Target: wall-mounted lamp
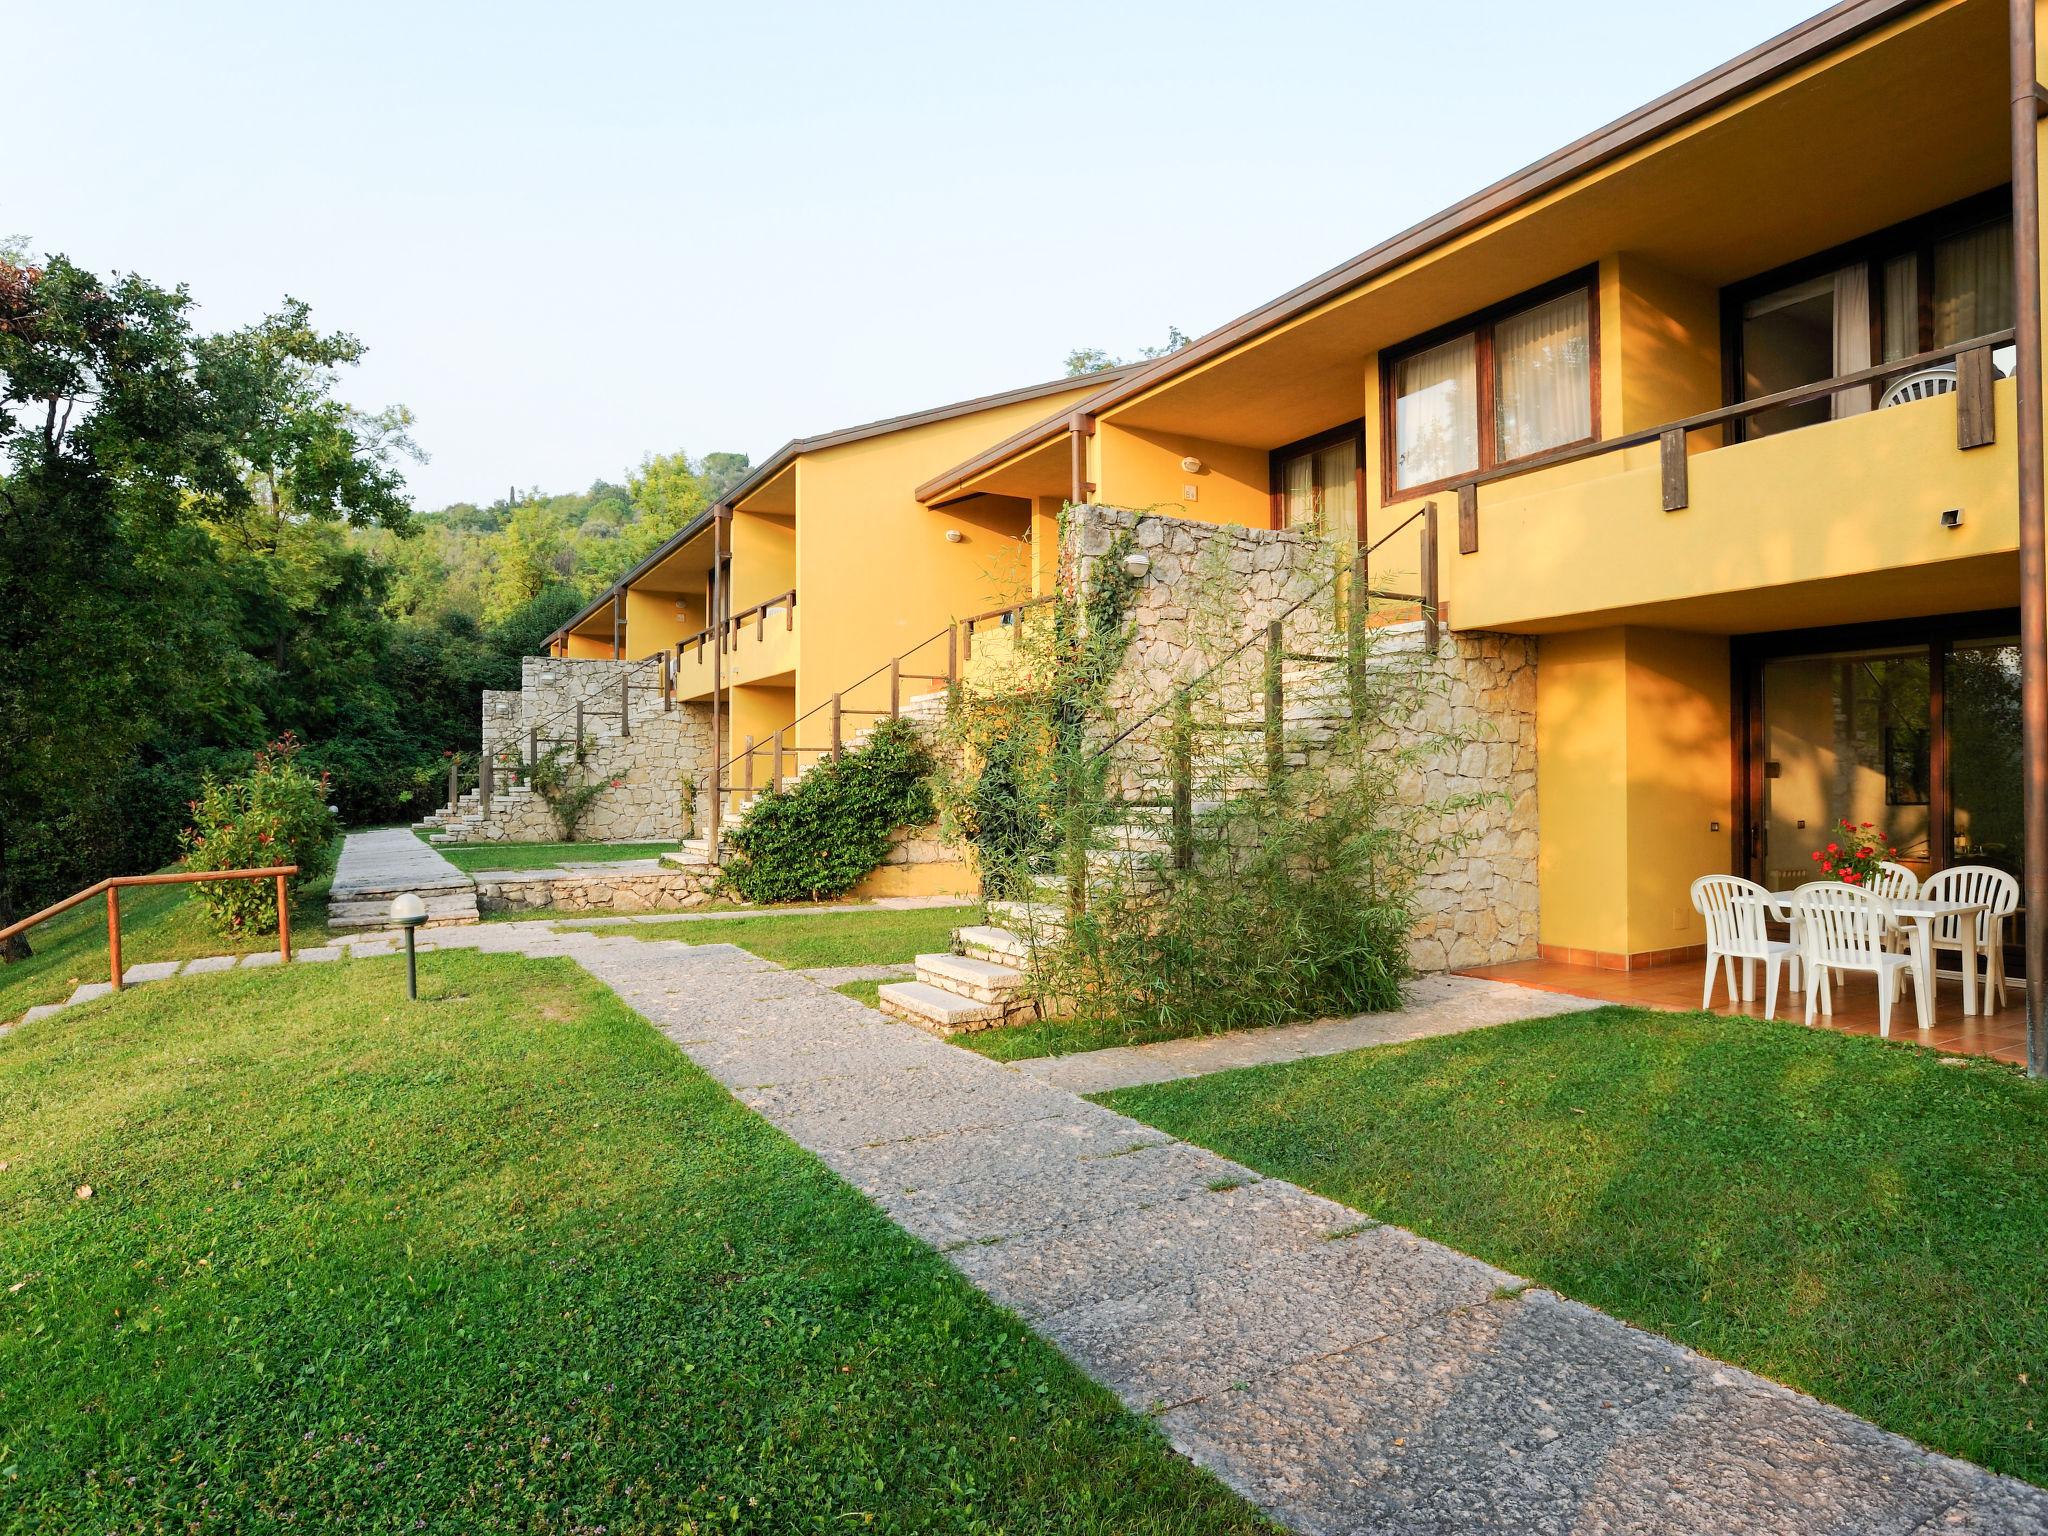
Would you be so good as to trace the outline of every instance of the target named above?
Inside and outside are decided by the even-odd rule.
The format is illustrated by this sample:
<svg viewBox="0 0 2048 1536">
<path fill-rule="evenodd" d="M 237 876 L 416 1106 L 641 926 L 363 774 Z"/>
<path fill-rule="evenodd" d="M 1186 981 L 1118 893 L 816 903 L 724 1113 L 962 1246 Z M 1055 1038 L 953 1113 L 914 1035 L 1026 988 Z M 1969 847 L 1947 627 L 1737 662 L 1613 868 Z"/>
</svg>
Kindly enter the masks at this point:
<svg viewBox="0 0 2048 1536">
<path fill-rule="evenodd" d="M 422 899 L 416 894 L 407 892 L 393 899 L 390 910 L 392 921 L 405 930 L 407 962 L 407 995 L 409 1000 L 417 1000 L 416 935 L 418 928 L 426 922 L 427 910 Z"/>
<path fill-rule="evenodd" d="M 962 542 L 964 538 L 962 532 L 956 529 L 949 529 L 944 532 L 944 537 L 947 542 L 956 544 Z"/>
<path fill-rule="evenodd" d="M 1198 458 L 1191 456 L 1183 458 L 1180 462 L 1180 466 L 1185 473 L 1194 474 L 1202 471 L 1202 463 Z"/>
<path fill-rule="evenodd" d="M 1141 552 L 1134 552 L 1124 556 L 1121 563 L 1123 571 L 1134 579 L 1142 579 L 1151 570 L 1151 562 L 1149 556 Z"/>
</svg>

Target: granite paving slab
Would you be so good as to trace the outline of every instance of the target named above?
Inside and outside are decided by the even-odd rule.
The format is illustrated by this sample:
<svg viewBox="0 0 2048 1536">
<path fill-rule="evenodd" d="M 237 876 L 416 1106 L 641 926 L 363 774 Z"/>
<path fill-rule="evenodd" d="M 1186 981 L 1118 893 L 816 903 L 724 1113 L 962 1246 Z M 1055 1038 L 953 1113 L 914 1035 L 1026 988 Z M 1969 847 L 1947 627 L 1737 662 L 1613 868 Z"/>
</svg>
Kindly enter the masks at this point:
<svg viewBox="0 0 2048 1536">
<path fill-rule="evenodd" d="M 232 969 L 239 963 L 240 957 L 236 955 L 217 955 L 197 958 L 185 963 L 183 974 L 187 976 Z"/>
<path fill-rule="evenodd" d="M 330 905 L 345 901 L 374 899 L 409 892 L 425 894 L 473 890 L 474 880 L 406 828 L 396 828 L 350 833 L 345 837 L 329 892 Z"/>
<path fill-rule="evenodd" d="M 123 972 L 123 985 L 134 985 L 167 979 L 178 974 L 183 962 L 175 960 L 141 963 L 126 967 Z"/>
</svg>

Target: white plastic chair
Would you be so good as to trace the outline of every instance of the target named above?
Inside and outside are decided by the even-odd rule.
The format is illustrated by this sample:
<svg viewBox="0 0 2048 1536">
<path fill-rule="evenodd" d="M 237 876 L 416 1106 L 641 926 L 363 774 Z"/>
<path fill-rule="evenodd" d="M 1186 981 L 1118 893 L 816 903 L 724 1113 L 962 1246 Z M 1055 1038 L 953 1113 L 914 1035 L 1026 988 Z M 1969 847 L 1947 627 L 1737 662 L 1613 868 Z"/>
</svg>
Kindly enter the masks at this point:
<svg viewBox="0 0 2048 1536">
<path fill-rule="evenodd" d="M 1725 971 L 1729 1002 L 1734 1003 L 1748 988 L 1738 989 L 1736 965 L 1741 962 L 1745 979 L 1750 961 L 1763 961 L 1766 973 L 1766 1017 L 1774 1018 L 1781 965 L 1790 964 L 1792 990 L 1798 990 L 1800 953 L 1793 943 L 1770 938 L 1766 924 L 1772 895 L 1761 885 L 1730 875 L 1706 875 L 1692 882 L 1691 901 L 1706 922 L 1707 950 L 1703 1008 L 1711 1007 L 1717 966 Z"/>
<path fill-rule="evenodd" d="M 2005 922 L 2016 910 L 2021 896 L 2017 879 L 2007 871 L 1984 865 L 1959 865 L 1930 875 L 1920 894 L 1926 899 L 1985 905 L 1989 910 L 1976 916 L 1976 948 L 1985 961 L 1986 983 L 1983 992 L 1988 1012 L 2007 1003 L 2004 945 Z M 1952 950 L 1962 956 L 1962 917 L 1936 919 L 1932 926 L 1932 946 L 1935 951 Z"/>
<path fill-rule="evenodd" d="M 1888 1037 L 1893 1007 L 1905 978 L 1913 974 L 1911 957 L 1888 949 L 1885 942 L 1890 923 L 1889 902 L 1871 891 L 1831 880 L 1802 885 L 1791 898 L 1802 927 L 1805 963 L 1809 981 L 1804 1022 L 1812 1025 L 1816 1010 L 1832 1015 L 1831 979 L 1848 970 L 1872 973 L 1877 985 L 1881 1036 Z"/>
<path fill-rule="evenodd" d="M 1958 389 L 1956 368 L 1953 364 L 1942 364 L 1915 371 L 1895 380 L 1885 388 L 1877 404 L 1879 409 L 1953 393 Z"/>
<path fill-rule="evenodd" d="M 1911 899 L 1921 894 L 1921 881 L 1913 870 L 1903 865 L 1888 861 L 1880 864 L 1878 872 L 1870 882 L 1868 888 L 1884 899 L 1892 901 Z"/>
</svg>

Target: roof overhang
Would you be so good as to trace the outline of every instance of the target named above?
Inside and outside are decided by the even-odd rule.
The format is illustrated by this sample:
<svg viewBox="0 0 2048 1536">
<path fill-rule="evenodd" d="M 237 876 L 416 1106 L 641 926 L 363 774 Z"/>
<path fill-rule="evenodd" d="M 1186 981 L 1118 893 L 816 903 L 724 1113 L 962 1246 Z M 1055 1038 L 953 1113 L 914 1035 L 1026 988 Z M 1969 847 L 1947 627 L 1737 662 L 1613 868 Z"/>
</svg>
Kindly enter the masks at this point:
<svg viewBox="0 0 2048 1536">
<path fill-rule="evenodd" d="M 1984 124 L 2003 124 L 2002 51 L 1998 89 L 1955 95 L 1934 80 L 1959 68 L 1943 51 L 1975 30 L 2004 32 L 2004 7 L 1995 0 L 1846 0 L 1169 354 L 1137 366 L 1092 394 L 918 487 L 918 499 L 935 506 L 1034 457 L 1068 431 L 1073 417 L 1124 416 L 1132 423 L 1269 447 L 1358 415 L 1358 394 L 1350 384 L 1338 400 L 1327 382 L 1346 371 L 1355 385 L 1359 355 L 1605 255 L 1574 222 L 1586 211 L 1527 223 L 1534 239 L 1487 242 L 1482 255 L 1474 238 L 1519 211 L 1557 205 L 1596 173 L 1644 156 L 1687 130 L 1728 164 L 1739 152 L 1711 138 L 1727 132 L 1744 100 L 1810 71 L 1922 14 L 1953 19 L 1948 41 L 1912 50 L 1927 88 L 1891 100 L 1889 111 L 1844 124 L 1847 144 L 1831 147 L 1754 135 L 1764 147 L 1742 169 L 1762 175 L 1789 162 L 1825 168 L 1884 159 L 1884 174 L 1871 176 L 1902 206 L 1920 192 L 1893 176 L 1895 141 L 1873 144 L 1868 126 L 1899 114 L 1901 101 L 1941 102 L 1940 110 L 1914 115 L 1914 162 L 1931 164 L 1946 152 L 1985 159 L 1977 190 L 2000 179 L 1994 166 Z M 1389 280 L 1428 255 L 1474 247 L 1457 285 L 1415 285 L 1371 325 L 1317 328 L 1285 362 L 1228 381 L 1239 414 L 1227 429 L 1214 409 L 1141 413 L 1131 408 Z M 1658 208 L 1637 207 L 1640 227 L 1655 229 L 1655 215 L 1707 210 L 1707 199 L 1668 176 Z M 1810 252 L 1816 210 L 1810 199 L 1782 212 L 1801 226 Z M 1732 221 L 1718 208 L 1720 224 L 1749 223 L 1759 213 L 1758 200 L 1751 194 L 1738 203 L 1744 220 Z M 1240 410 L 1249 390 L 1266 391 L 1264 412 L 1248 417 Z"/>
</svg>

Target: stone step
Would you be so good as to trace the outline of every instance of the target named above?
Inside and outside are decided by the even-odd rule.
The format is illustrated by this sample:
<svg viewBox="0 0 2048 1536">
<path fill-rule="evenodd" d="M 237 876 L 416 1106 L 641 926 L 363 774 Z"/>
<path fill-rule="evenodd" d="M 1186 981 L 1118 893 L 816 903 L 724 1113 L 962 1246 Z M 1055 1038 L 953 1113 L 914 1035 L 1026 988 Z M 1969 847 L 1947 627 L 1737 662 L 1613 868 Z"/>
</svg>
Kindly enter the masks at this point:
<svg viewBox="0 0 2048 1536">
<path fill-rule="evenodd" d="M 997 900 L 987 903 L 990 917 L 1001 920 L 999 925 L 990 927 L 989 932 L 1000 933 L 1008 929 L 1014 937 L 1028 944 L 1027 934 L 1051 938 L 1064 934 L 1066 927 L 1065 907 L 1059 903 Z"/>
<path fill-rule="evenodd" d="M 885 1014 L 942 1036 L 947 1036 L 989 1028 L 1002 1023 L 1008 1010 L 1002 1005 L 979 1002 L 919 981 L 882 984 L 878 989 L 877 1006 Z"/>
<path fill-rule="evenodd" d="M 1013 968 L 1020 968 L 1029 965 L 1033 940 L 1012 930 L 990 925 L 971 925 L 955 931 L 953 938 L 954 948 L 964 957 L 983 962 Z"/>
<path fill-rule="evenodd" d="M 965 954 L 940 953 L 918 955 L 915 961 L 916 979 L 944 991 L 953 992 L 979 1002 L 1008 1005 L 1022 1000 L 1019 995 L 1030 979 L 1025 972 L 1011 966 Z"/>
<path fill-rule="evenodd" d="M 387 927 L 391 925 L 391 897 L 352 895 L 329 901 L 327 912 L 329 927 Z M 458 893 L 422 894 L 429 924 L 437 922 L 475 922 L 479 916 L 476 896 L 473 887 Z"/>
</svg>

